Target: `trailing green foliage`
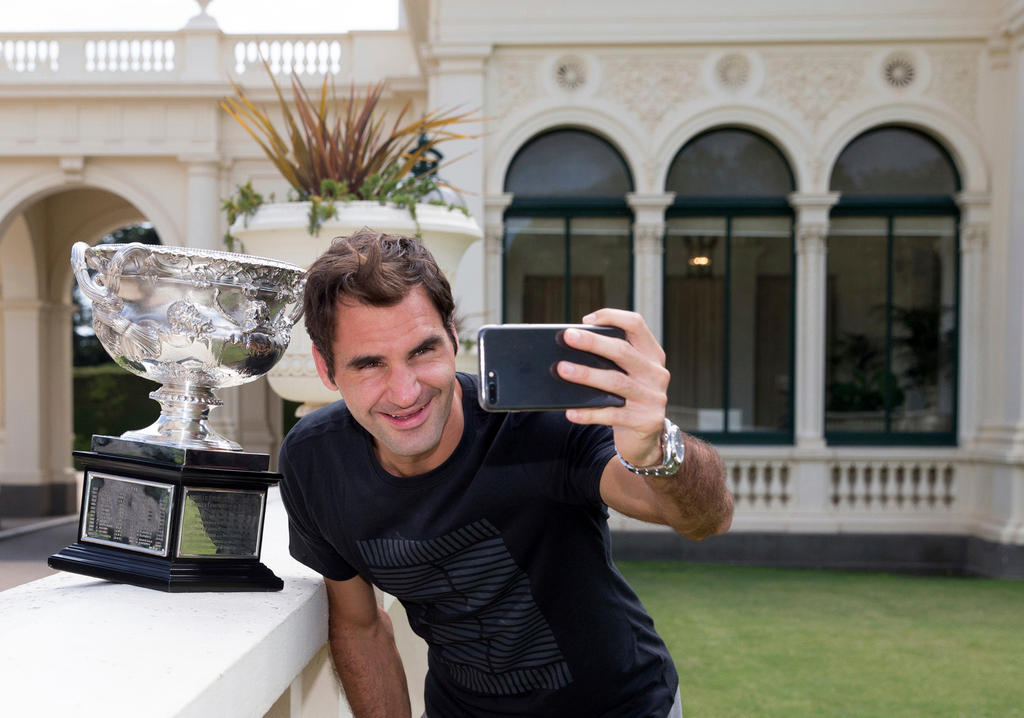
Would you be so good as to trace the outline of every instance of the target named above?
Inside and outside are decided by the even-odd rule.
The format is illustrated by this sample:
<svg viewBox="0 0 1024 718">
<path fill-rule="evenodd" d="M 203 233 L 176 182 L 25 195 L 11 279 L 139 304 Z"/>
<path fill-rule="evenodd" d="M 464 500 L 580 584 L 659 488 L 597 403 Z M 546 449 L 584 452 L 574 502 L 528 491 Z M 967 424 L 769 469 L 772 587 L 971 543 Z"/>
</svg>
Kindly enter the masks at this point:
<svg viewBox="0 0 1024 718">
<path fill-rule="evenodd" d="M 223 238 L 226 245 L 230 251 L 241 251 L 239 240 L 230 233 L 230 227 L 241 217 L 246 226 L 248 221 L 265 202 L 263 195 L 257 192 L 252 185 L 251 180 L 242 185 L 237 186 L 234 194 L 222 200 L 222 209 L 227 215 L 228 229 Z M 272 193 L 269 200 L 273 199 Z"/>
</svg>

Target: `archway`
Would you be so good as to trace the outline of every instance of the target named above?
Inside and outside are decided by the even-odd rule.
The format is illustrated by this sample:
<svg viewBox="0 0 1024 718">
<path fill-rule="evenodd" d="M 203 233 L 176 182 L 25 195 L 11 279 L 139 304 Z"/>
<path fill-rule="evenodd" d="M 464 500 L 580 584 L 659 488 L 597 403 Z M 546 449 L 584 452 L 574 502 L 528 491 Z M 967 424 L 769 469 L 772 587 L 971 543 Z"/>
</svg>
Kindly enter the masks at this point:
<svg viewBox="0 0 1024 718">
<path fill-rule="evenodd" d="M 85 187 L 56 187 L 25 200 L 0 221 L 0 320 L 0 514 L 5 517 L 23 517 L 73 513 L 76 509 L 76 482 L 71 460 L 72 432 L 72 373 L 70 245 L 79 240 L 94 243 L 111 230 L 147 219 L 134 205 L 113 192 Z"/>
</svg>

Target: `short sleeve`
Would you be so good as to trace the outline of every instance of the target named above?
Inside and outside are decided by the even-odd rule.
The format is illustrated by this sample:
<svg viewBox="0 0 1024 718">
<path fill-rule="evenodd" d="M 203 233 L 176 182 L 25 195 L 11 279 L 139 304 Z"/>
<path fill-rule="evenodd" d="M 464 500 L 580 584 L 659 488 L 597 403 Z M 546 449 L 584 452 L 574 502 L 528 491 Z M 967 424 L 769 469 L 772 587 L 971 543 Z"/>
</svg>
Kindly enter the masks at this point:
<svg viewBox="0 0 1024 718">
<path fill-rule="evenodd" d="M 600 479 L 615 450 L 611 427 L 601 425 L 580 425 L 569 422 L 561 412 L 522 413 L 508 421 L 508 430 L 516 437 L 515 445 L 520 451 L 514 459 L 535 470 L 542 468 L 544 480 L 538 485 L 549 498 L 562 503 L 585 506 L 603 505 L 600 492 Z"/>
<path fill-rule="evenodd" d="M 316 571 L 326 578 L 338 581 L 347 580 L 358 574 L 357 570 L 348 563 L 322 534 L 310 514 L 306 497 L 302 490 L 315 478 L 305 474 L 289 462 L 287 442 L 282 447 L 279 458 L 279 471 L 284 475 L 280 485 L 282 498 L 288 515 L 289 535 L 289 552 L 295 559 Z"/>
<path fill-rule="evenodd" d="M 610 427 L 601 425 L 584 425 L 570 424 L 565 449 L 565 480 L 569 488 L 585 501 L 592 503 L 601 503 L 600 480 L 606 466 L 615 453 L 613 434 Z"/>
</svg>

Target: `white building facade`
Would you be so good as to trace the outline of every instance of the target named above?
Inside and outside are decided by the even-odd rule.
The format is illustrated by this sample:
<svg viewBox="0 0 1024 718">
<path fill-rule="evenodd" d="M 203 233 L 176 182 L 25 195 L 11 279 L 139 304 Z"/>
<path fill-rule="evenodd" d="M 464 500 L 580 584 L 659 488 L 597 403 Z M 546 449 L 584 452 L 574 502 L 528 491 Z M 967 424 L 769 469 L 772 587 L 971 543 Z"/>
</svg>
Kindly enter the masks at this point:
<svg viewBox="0 0 1024 718">
<path fill-rule="evenodd" d="M 0 515 L 37 515 L 75 511 L 71 465 L 70 246 L 135 222 L 150 221 L 164 243 L 217 248 L 225 228 L 219 200 L 246 179 L 283 197 L 286 189 L 254 144 L 217 105 L 235 77 L 256 99 L 273 101 L 257 52 L 261 47 L 280 73 L 292 68 L 311 81 L 329 71 L 339 86 L 385 80 L 391 106 L 479 108 L 488 119 L 482 136 L 442 148 L 450 158 L 469 153 L 440 174 L 462 190 L 486 237 L 463 258 L 456 287 L 467 328 L 498 321 L 566 321 L 602 304 L 640 311 L 666 348 L 671 371 L 670 414 L 683 428 L 712 440 L 725 458 L 737 508 L 732 533 L 698 545 L 616 518 L 623 552 L 714 560 L 932 570 L 1024 577 L 1024 204 L 1024 1 L 872 0 L 855 4 L 720 2 L 494 2 L 435 0 L 405 2 L 401 29 L 327 37 L 227 36 L 202 13 L 178 33 L 0 36 Z M 220 424 L 249 450 L 273 450 L 281 436 L 275 397 L 258 384 L 226 397 Z"/>
</svg>

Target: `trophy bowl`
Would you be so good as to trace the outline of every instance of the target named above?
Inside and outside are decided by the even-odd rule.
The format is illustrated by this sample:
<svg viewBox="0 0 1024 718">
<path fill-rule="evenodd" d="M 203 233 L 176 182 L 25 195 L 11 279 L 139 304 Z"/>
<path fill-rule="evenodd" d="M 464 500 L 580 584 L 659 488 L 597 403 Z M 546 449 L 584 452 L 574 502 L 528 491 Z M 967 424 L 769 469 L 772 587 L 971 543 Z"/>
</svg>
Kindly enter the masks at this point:
<svg viewBox="0 0 1024 718">
<path fill-rule="evenodd" d="M 242 451 L 238 444 L 214 432 L 207 424 L 210 409 L 223 403 L 214 395 L 214 389 L 242 385 L 267 373 L 284 354 L 290 340 L 292 326 L 302 315 L 303 268 L 270 259 L 207 249 L 136 244 L 89 246 L 81 241 L 72 247 L 71 262 L 80 289 L 93 301 L 93 327 L 102 345 L 118 365 L 130 372 L 162 384 L 149 395 L 161 405 L 161 416 L 150 427 L 121 434 L 122 439 L 186 448 Z"/>
</svg>

